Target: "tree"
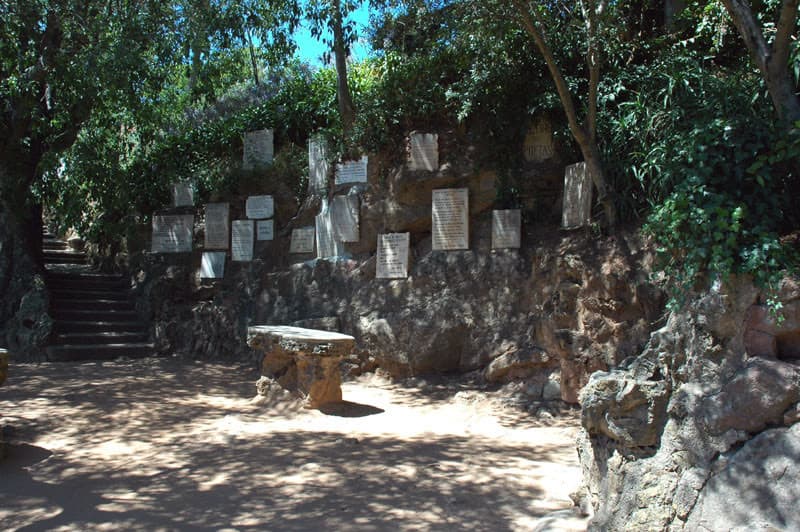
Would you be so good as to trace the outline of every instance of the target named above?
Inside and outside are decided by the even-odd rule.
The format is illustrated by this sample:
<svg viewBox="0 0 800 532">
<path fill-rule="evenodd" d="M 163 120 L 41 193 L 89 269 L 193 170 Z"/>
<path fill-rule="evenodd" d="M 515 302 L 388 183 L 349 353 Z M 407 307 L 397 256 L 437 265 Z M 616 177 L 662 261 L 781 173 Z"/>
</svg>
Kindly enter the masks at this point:
<svg viewBox="0 0 800 532">
<path fill-rule="evenodd" d="M 800 119 L 800 103 L 796 91 L 796 87 L 789 69 L 790 45 L 797 27 L 799 0 L 782 0 L 772 42 L 768 42 L 748 2 L 744 0 L 721 0 L 747 47 L 753 60 L 763 76 L 779 120 L 793 124 Z"/>
<path fill-rule="evenodd" d="M 521 24 L 527 33 L 531 36 L 544 59 L 554 83 L 567 118 L 570 131 L 573 137 L 578 144 L 598 194 L 598 200 L 604 208 L 606 223 L 610 226 L 615 226 L 617 217 L 616 208 L 605 180 L 601 158 L 597 143 L 597 104 L 598 86 L 600 79 L 600 44 L 598 40 L 599 26 L 606 7 L 606 0 L 579 0 L 584 22 L 586 37 L 586 60 L 589 72 L 586 116 L 582 122 L 578 117 L 578 112 L 572 95 L 547 39 L 543 10 L 550 9 L 536 2 L 532 4 L 523 0 L 510 0 L 519 15 Z"/>
<path fill-rule="evenodd" d="M 337 98 L 342 125 L 343 136 L 348 139 L 356 119 L 356 110 L 348 83 L 347 62 L 350 44 L 355 41 L 356 35 L 352 22 L 347 21 L 347 15 L 358 7 L 360 3 L 349 0 L 332 0 L 328 2 L 322 2 L 318 0 L 312 0 L 308 5 L 307 16 L 311 24 L 311 30 L 312 36 L 319 38 L 326 29 L 331 32 L 332 38 L 328 43 L 333 54 L 337 76 Z"/>
</svg>

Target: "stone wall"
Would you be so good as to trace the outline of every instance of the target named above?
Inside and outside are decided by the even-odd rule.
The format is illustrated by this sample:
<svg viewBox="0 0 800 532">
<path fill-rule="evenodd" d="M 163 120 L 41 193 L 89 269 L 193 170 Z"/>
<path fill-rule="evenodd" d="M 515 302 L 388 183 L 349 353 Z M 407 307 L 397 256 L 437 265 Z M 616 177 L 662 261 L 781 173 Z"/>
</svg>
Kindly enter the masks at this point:
<svg viewBox="0 0 800 532">
<path fill-rule="evenodd" d="M 322 201 L 313 195 L 289 218 L 277 219 L 275 241 L 258 244 L 252 263 L 227 263 L 224 280 L 199 280 L 200 248 L 189 255 L 141 255 L 132 262 L 142 312 L 153 319 L 155 340 L 163 353 L 176 352 L 203 358 L 247 357 L 246 328 L 250 325 L 297 325 L 335 330 L 356 337 L 356 354 L 347 361 L 347 370 L 353 373 L 380 367 L 395 376 L 482 370 L 489 381 L 543 376 L 560 387 L 562 400 L 577 402 L 577 393 L 594 370 L 610 368 L 641 350 L 663 309 L 663 295 L 648 282 L 653 255 L 633 229 L 602 237 L 583 230 L 567 232 L 557 229 L 558 212 L 543 217 L 536 203 L 524 209 L 522 247 L 517 250 L 491 250 L 491 220 L 497 176 L 492 170 L 472 168 L 468 149 L 459 148 L 457 163 L 448 162 L 447 150 L 439 154 L 444 161 L 436 172 L 413 171 L 375 155 L 370 158 L 368 183 L 336 187 L 335 193 L 358 194 L 360 201 L 360 242 L 344 244 L 345 255 L 327 260 L 287 254 L 291 229 L 311 225 Z M 444 187 L 462 187 L 470 189 L 470 250 L 433 252 L 431 248 L 431 190 Z M 411 262 L 408 279 L 375 279 L 377 235 L 386 232 L 411 232 Z M 554 169 L 542 164 L 529 166 L 534 183 L 537 175 L 549 183 Z M 230 206 L 243 205 L 245 197 L 229 197 Z M 202 242 L 202 226 L 198 223 L 194 242 Z"/>
<path fill-rule="evenodd" d="M 665 326 L 653 334 L 645 350 L 622 369 L 594 374 L 580 395 L 583 431 L 578 447 L 586 485 L 580 496 L 595 512 L 591 528 L 599 530 L 800 530 L 800 515 L 796 507 L 800 489 L 797 479 L 800 472 L 800 357 L 800 290 L 796 281 L 786 280 L 780 290 L 784 319 L 779 323 L 766 310 L 763 297 L 748 280 L 737 279 L 695 299 L 685 310 L 671 314 Z"/>
</svg>

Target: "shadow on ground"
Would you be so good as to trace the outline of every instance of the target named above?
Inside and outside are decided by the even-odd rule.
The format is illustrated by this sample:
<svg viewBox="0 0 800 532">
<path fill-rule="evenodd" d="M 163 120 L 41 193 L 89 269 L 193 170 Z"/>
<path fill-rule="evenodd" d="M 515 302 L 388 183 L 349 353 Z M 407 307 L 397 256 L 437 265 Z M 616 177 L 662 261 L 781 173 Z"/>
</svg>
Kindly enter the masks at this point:
<svg viewBox="0 0 800 532">
<path fill-rule="evenodd" d="M 220 529 L 253 530 L 530 530 L 537 517 L 565 508 L 565 502 L 548 494 L 547 482 L 563 483 L 563 479 L 552 477 L 555 466 L 575 468 L 573 461 L 563 459 L 571 442 L 541 444 L 498 439 L 477 434 L 431 434 L 392 426 L 390 407 L 348 401 L 329 407 L 329 415 L 296 409 L 292 404 L 258 405 L 250 402 L 257 376 L 251 369 L 161 360 L 107 363 L 22 365 L 14 367 L 8 382 L 0 391 L 0 416 L 15 429 L 8 459 L 0 463 L 0 524 L 10 530 L 193 530 Z"/>
</svg>

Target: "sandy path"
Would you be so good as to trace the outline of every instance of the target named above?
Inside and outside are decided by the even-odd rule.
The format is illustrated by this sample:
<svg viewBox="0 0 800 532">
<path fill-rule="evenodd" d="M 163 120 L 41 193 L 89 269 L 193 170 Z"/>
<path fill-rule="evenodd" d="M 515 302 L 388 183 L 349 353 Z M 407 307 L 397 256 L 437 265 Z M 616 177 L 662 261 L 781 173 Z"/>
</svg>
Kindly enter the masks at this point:
<svg viewBox="0 0 800 532">
<path fill-rule="evenodd" d="M 0 423 L 12 426 L 10 456 L 0 464 L 0 529 L 21 530 L 484 530 L 582 530 L 586 521 L 571 516 L 570 505 L 568 495 L 578 484 L 579 472 L 574 447 L 575 421 L 563 420 L 550 427 L 537 426 L 528 414 L 502 405 L 489 394 L 457 384 L 393 383 L 374 374 L 344 385 L 345 403 L 324 413 L 299 409 L 291 402 L 252 400 L 257 374 L 246 368 L 155 359 L 106 363 L 13 365 L 8 382 L 0 388 Z"/>
</svg>

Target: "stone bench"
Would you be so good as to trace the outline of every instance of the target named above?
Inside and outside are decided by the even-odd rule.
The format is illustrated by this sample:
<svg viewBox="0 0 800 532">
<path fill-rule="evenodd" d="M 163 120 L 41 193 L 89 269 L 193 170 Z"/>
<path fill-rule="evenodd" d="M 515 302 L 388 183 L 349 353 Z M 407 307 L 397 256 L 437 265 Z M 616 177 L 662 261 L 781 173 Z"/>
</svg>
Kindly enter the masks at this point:
<svg viewBox="0 0 800 532">
<path fill-rule="evenodd" d="M 253 326 L 248 328 L 247 342 L 250 347 L 263 356 L 261 364 L 261 375 L 275 380 L 284 388 L 304 399 L 306 408 L 317 408 L 324 404 L 342 400 L 341 379 L 339 367 L 343 358 L 352 352 L 355 340 L 352 336 L 326 331 L 287 326 Z"/>
</svg>

